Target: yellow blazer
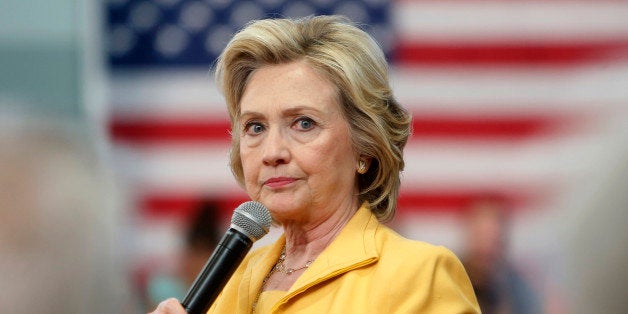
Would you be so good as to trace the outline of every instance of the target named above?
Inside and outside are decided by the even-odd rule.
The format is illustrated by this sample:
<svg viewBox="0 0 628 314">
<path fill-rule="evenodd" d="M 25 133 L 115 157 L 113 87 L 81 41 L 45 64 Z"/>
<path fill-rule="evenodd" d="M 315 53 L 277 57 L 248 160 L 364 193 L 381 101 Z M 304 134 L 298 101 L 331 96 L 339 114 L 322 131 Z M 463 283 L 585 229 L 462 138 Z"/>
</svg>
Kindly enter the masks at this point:
<svg viewBox="0 0 628 314">
<path fill-rule="evenodd" d="M 333 241 L 302 274 L 282 299 L 274 307 L 271 313 L 311 313 L 315 314 L 336 313 L 481 313 L 467 274 L 458 258 L 446 248 L 404 238 L 377 220 L 364 204 Z M 247 255 L 210 309 L 207 313 L 250 313 L 264 279 L 277 260 L 285 243 L 285 239 L 282 235 L 275 243 L 258 249 Z"/>
</svg>

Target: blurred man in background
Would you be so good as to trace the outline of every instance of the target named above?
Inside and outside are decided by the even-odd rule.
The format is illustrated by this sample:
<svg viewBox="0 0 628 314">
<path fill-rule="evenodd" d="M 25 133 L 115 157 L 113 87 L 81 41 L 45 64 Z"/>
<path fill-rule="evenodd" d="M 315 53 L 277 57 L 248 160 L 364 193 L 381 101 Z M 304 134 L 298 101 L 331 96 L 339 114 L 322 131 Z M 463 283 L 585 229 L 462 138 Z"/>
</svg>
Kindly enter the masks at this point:
<svg viewBox="0 0 628 314">
<path fill-rule="evenodd" d="M 466 251 L 463 262 L 473 285 L 482 312 L 486 314 L 499 313 L 541 313 L 541 307 L 538 299 L 529 285 L 517 271 L 508 258 L 508 236 L 509 226 L 505 203 L 497 198 L 487 198 L 474 201 L 469 207 L 466 218 L 466 234 L 464 239 L 466 243 Z"/>
<path fill-rule="evenodd" d="M 187 228 L 184 233 L 184 246 L 176 260 L 175 266 L 171 269 L 159 269 L 154 272 L 148 280 L 145 293 L 147 301 L 147 311 L 157 306 L 158 303 L 165 299 L 174 297 L 180 300 L 184 298 L 186 293 L 210 257 L 214 250 L 220 239 L 219 227 L 220 225 L 219 208 L 215 203 L 205 200 L 200 202 L 199 206 L 195 209 L 194 213 L 188 222 Z"/>
</svg>

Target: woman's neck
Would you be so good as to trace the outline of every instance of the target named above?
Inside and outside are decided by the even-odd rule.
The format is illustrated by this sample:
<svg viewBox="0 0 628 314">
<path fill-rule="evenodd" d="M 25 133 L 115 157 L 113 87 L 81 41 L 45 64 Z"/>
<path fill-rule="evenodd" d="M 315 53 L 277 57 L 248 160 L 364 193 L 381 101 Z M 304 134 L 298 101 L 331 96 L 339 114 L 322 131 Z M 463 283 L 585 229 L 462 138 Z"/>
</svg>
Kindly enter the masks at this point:
<svg viewBox="0 0 628 314">
<path fill-rule="evenodd" d="M 286 245 L 285 249 L 286 255 L 286 263 L 291 265 L 293 264 L 298 265 L 309 260 L 314 260 L 335 238 L 359 208 L 357 202 L 350 202 L 350 204 L 341 207 L 334 211 L 331 216 L 321 220 L 320 222 L 312 222 L 308 224 L 296 223 L 283 224 L 286 241 Z"/>
<path fill-rule="evenodd" d="M 290 288 L 307 268 L 336 237 L 358 209 L 357 199 L 348 203 L 344 206 L 338 206 L 328 217 L 323 217 L 315 222 L 311 221 L 307 223 L 300 222 L 283 222 L 284 232 L 286 241 L 284 253 L 278 262 L 283 270 L 291 270 L 289 273 L 280 271 L 275 271 L 271 270 L 264 282 L 260 291 L 275 290 L 289 290 Z"/>
</svg>

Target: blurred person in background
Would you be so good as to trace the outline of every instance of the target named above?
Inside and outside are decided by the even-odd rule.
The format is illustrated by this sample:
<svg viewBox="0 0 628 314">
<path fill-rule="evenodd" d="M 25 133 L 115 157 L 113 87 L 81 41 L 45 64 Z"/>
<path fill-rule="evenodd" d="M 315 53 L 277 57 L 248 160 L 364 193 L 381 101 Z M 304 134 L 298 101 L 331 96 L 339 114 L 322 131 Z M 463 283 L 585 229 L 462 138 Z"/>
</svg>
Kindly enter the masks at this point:
<svg viewBox="0 0 628 314">
<path fill-rule="evenodd" d="M 464 239 L 466 241 L 463 262 L 473 285 L 482 313 L 490 314 L 497 313 L 512 313 L 516 314 L 533 313 L 541 313 L 542 307 L 539 303 L 539 299 L 532 289 L 515 268 L 508 256 L 509 230 L 509 225 L 506 201 L 498 197 L 487 197 L 472 201 L 465 214 L 466 233 Z"/>
<path fill-rule="evenodd" d="M 201 202 L 189 221 L 184 236 L 185 245 L 177 259 L 175 268 L 172 272 L 158 273 L 150 278 L 147 287 L 146 295 L 150 309 L 154 308 L 160 302 L 165 299 L 175 297 L 173 298 L 182 299 L 213 252 L 220 239 L 219 230 L 222 230 L 219 214 L 219 207 L 211 201 L 206 200 Z"/>
<path fill-rule="evenodd" d="M 478 306 L 469 279 L 457 257 L 446 248 L 404 238 L 383 224 L 394 216 L 400 184 L 400 172 L 404 169 L 403 150 L 410 134 L 411 116 L 394 98 L 388 79 L 388 67 L 381 49 L 369 35 L 344 18 L 336 16 L 316 16 L 297 20 L 283 19 L 260 20 L 249 24 L 232 39 L 219 59 L 216 74 L 228 106 L 232 129 L 231 167 L 235 176 L 250 198 L 265 205 L 284 232 L 276 242 L 249 253 L 211 307 L 209 313 L 413 313 L 478 313 Z M 178 301 L 171 299 L 161 303 L 154 313 L 186 313 Z"/>
<path fill-rule="evenodd" d="M 567 284 L 571 307 L 569 313 L 585 314 L 590 313 L 628 313 L 628 273 L 626 269 L 628 262 L 628 195 L 627 191 L 628 175 L 628 143 L 625 136 L 615 143 L 613 154 L 607 161 L 608 168 L 587 182 L 582 202 L 574 206 L 574 213 L 565 220 L 568 227 L 563 229 L 566 242 L 566 271 L 568 280 Z M 628 135 L 628 130 L 622 130 L 624 135 Z"/>
<path fill-rule="evenodd" d="M 112 203 L 111 186 L 92 148 L 93 142 L 84 135 L 90 133 L 67 120 L 57 120 L 51 116 L 37 118 L 28 113 L 18 113 L 2 111 L 0 117 L 0 313 L 123 313 L 128 309 L 123 301 L 127 295 L 115 245 L 116 214 L 107 206 Z"/>
</svg>

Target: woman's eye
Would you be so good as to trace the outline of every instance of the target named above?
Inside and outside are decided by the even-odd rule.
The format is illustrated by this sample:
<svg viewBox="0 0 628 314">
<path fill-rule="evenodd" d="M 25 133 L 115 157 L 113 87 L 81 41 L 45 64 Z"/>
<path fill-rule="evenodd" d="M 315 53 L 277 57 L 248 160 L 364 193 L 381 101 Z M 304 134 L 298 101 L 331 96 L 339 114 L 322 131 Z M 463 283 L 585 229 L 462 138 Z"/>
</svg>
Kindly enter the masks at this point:
<svg viewBox="0 0 628 314">
<path fill-rule="evenodd" d="M 301 117 L 303 118 L 299 118 L 296 122 L 296 126 L 300 129 L 304 130 L 308 130 L 314 127 L 315 123 L 311 118 L 305 117 Z"/>
<path fill-rule="evenodd" d="M 255 135 L 260 133 L 264 131 L 264 127 L 261 123 L 253 122 L 249 122 L 248 124 L 247 122 L 244 129 L 246 134 L 251 135 Z"/>
</svg>

